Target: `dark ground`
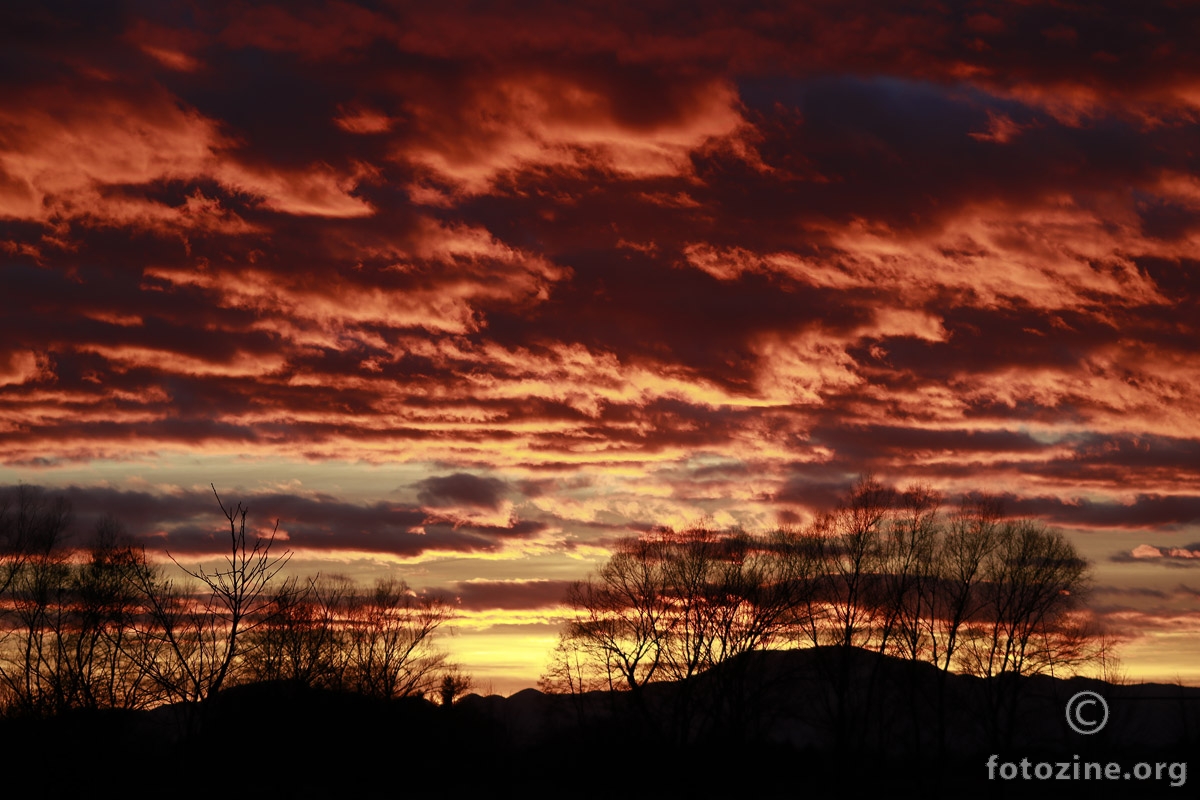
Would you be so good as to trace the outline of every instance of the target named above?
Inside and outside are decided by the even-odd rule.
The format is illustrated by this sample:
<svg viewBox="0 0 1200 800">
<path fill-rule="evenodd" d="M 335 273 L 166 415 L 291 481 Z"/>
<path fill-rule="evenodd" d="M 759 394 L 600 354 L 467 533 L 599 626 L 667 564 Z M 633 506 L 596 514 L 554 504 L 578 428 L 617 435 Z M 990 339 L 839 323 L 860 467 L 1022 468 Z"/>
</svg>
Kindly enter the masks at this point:
<svg viewBox="0 0 1200 800">
<path fill-rule="evenodd" d="M 527 690 L 509 698 L 468 696 L 448 708 L 417 699 L 383 702 L 352 695 L 280 684 L 258 684 L 229 689 L 205 707 L 169 707 L 148 711 L 74 712 L 51 719 L 0 719 L 0 746 L 9 777 L 6 796 L 77 797 L 87 794 L 180 797 L 315 797 L 488 796 L 641 798 L 974 797 L 1015 798 L 1200 797 L 1200 726 L 1200 689 L 1155 685 L 1116 686 L 1096 681 L 1035 678 L 1004 682 L 941 674 L 934 668 L 856 651 L 820 650 L 754 654 L 686 683 L 650 685 L 644 692 L 563 697 Z M 1004 761 L 1056 764 L 1118 762 L 1124 775 L 1139 763 L 1164 764 L 1160 780 L 988 779 L 988 756 Z M 1106 697 L 1112 714 L 1104 731 L 1088 737 L 1072 732 L 1065 723 L 1066 698 L 1086 688 Z M 1187 762 L 1186 782 L 1179 783 L 1179 762 Z"/>
</svg>

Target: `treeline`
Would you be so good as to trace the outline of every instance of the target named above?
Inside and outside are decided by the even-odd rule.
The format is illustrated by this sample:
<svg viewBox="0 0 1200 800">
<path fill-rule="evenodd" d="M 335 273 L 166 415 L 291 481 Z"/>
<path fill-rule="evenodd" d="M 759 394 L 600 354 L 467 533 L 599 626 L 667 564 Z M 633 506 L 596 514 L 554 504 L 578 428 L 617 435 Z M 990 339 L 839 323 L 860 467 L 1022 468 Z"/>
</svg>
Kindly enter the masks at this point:
<svg viewBox="0 0 1200 800">
<path fill-rule="evenodd" d="M 595 689 L 638 689 L 650 682 L 687 679 L 753 650 L 826 645 L 863 648 L 936 665 L 939 669 L 989 677 L 1071 672 L 1106 656 L 1106 642 L 1089 622 L 1083 602 L 1090 581 L 1088 565 L 1061 533 L 1033 520 L 1003 519 L 998 501 L 984 497 L 967 498 L 948 514 L 938 493 L 920 486 L 901 492 L 864 477 L 837 508 L 802 529 L 781 529 L 767 535 L 699 528 L 680 532 L 664 529 L 622 541 L 603 569 L 572 586 L 565 600 L 571 612 L 541 686 L 550 691 L 578 693 Z"/>
<path fill-rule="evenodd" d="M 420 597 L 399 580 L 386 580 L 366 589 L 343 577 L 283 578 L 280 573 L 291 553 L 275 551 L 275 534 L 247 537 L 245 507 L 228 507 L 215 497 L 228 525 L 228 550 L 217 570 L 194 569 L 178 581 L 147 560 L 144 549 L 126 536 L 119 522 L 110 517 L 100 521 L 86 542 L 75 544 L 69 538 L 72 516 L 68 501 L 24 485 L 0 497 L 0 712 L 41 716 L 78 708 L 147 708 L 171 702 L 202 703 L 233 684 L 268 680 L 350 691 L 381 699 L 440 694 L 447 703 L 469 683 L 437 647 L 436 636 L 451 618 L 453 607 L 437 598 Z"/>
</svg>

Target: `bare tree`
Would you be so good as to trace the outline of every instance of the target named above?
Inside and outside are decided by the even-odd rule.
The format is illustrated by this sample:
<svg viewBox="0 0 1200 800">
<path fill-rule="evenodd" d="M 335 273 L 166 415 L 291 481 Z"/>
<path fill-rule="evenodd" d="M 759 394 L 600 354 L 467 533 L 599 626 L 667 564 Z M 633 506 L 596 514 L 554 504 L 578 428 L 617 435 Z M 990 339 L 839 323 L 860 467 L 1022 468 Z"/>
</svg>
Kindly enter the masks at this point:
<svg viewBox="0 0 1200 800">
<path fill-rule="evenodd" d="M 110 516 L 99 520 L 86 560 L 73 566 L 67 589 L 70 608 L 62 617 L 68 623 L 56 631 L 67 687 L 67 703 L 75 707 L 106 708 L 140 708 L 156 702 L 158 693 L 149 676 L 145 648 L 151 644 L 137 637 L 136 622 L 143 609 L 137 590 L 142 575 L 154 571 L 145 558 L 144 550 L 127 537 L 119 522 Z"/>
<path fill-rule="evenodd" d="M 883 676 L 878 659 L 865 661 L 853 651 L 866 647 L 936 664 L 941 674 L 935 697 L 940 742 L 945 740 L 945 678 L 952 668 L 986 676 L 1075 670 L 1098 657 L 1097 634 L 1078 615 L 1080 595 L 1086 587 L 1086 564 L 1060 534 L 1028 521 L 1003 521 L 999 504 L 986 496 L 969 497 L 950 515 L 942 515 L 940 494 L 920 485 L 899 493 L 866 475 L 854 485 L 844 502 L 803 530 L 780 530 L 768 537 L 699 528 L 678 533 L 665 529 L 619 543 L 609 561 L 595 574 L 571 586 L 566 599 L 571 610 L 542 687 L 579 694 L 594 688 L 630 689 L 636 699 L 647 682 L 678 680 L 672 700 L 677 731 L 693 731 L 697 706 L 719 711 L 721 724 L 738 723 L 735 702 L 751 707 L 740 672 L 749 661 L 739 655 L 803 641 L 824 646 L 815 662 L 831 683 L 825 699 L 839 744 L 860 743 Z M 724 667 L 703 684 L 729 703 L 724 707 L 694 693 L 690 677 Z M 872 728 L 882 741 L 887 729 L 880 719 Z M 914 720 L 922 711 L 912 696 Z"/>
<path fill-rule="evenodd" d="M 663 665 L 663 652 L 668 600 L 668 591 L 660 557 L 663 543 L 657 538 L 623 540 L 609 560 L 594 577 L 572 584 L 568 591 L 567 602 L 575 614 L 563 635 L 565 640 L 574 644 L 564 646 L 564 652 L 577 651 L 590 673 L 598 676 L 611 688 L 627 688 L 635 691 L 654 678 Z"/>
<path fill-rule="evenodd" d="M 1032 520 L 1009 520 L 997 525 L 982 561 L 981 578 L 976 587 L 975 613 L 966 619 L 958 662 L 964 671 L 984 678 L 985 712 L 982 716 L 996 745 L 1006 745 L 1015 727 L 1024 686 L 1021 677 L 1076 667 L 1092 656 L 1094 635 L 1078 624 L 1073 616 L 1090 584 L 1089 567 L 1060 532 Z"/>
<path fill-rule="evenodd" d="M 934 613 L 930 615 L 929 626 L 931 645 L 930 659 L 946 673 L 956 664 L 961 635 L 965 626 L 982 612 L 986 602 L 979 588 L 985 577 L 985 563 L 996 546 L 1002 512 L 999 499 L 984 495 L 964 500 L 949 522 L 949 527 L 940 544 L 935 567 L 940 580 L 935 588 Z"/>
<path fill-rule="evenodd" d="M 879 652 L 895 651 L 910 659 L 919 659 L 926 651 L 930 643 L 923 622 L 933 616 L 933 599 L 936 586 L 935 555 L 940 527 L 938 513 L 942 497 L 928 486 L 916 485 L 901 494 L 884 545 L 882 556 L 882 594 L 883 610 L 879 636 Z"/>
<path fill-rule="evenodd" d="M 3 505 L 2 538 L 8 546 L 5 577 L 8 609 L 0 636 L 0 684 L 5 690 L 8 704 L 27 713 L 56 713 L 72 708 L 141 708 L 161 699 L 147 666 L 155 658 L 147 651 L 151 644 L 138 636 L 136 623 L 143 612 L 138 589 L 152 572 L 142 549 L 131 542 L 113 517 L 100 519 L 90 546 L 79 550 L 68 547 L 65 539 L 70 507 L 63 497 L 49 498 L 39 490 L 23 487 Z"/>
<path fill-rule="evenodd" d="M 172 581 L 159 579 L 153 573 L 143 576 L 141 588 L 150 613 L 150 624 L 141 634 L 159 641 L 163 655 L 146 665 L 167 694 L 176 699 L 197 702 L 213 697 L 223 687 L 239 658 L 246 636 L 265 619 L 271 600 L 267 587 L 290 558 L 290 551 L 278 556 L 271 553 L 279 523 L 265 536 L 255 536 L 252 543 L 247 540 L 246 524 L 247 509 L 241 503 L 227 508 L 213 486 L 214 495 L 229 525 L 229 551 L 222 568 L 210 571 L 201 566 L 193 570 L 183 567 L 172 555 L 167 555 L 195 582 L 190 586 L 180 587 Z"/>
<path fill-rule="evenodd" d="M 344 636 L 347 659 L 344 680 L 347 688 L 365 695 L 385 699 L 432 693 L 437 687 L 436 677 L 446 658 L 435 646 L 434 635 L 452 617 L 452 608 L 437 598 L 417 596 L 403 580 L 379 580 L 372 592 L 356 592 L 350 600 Z"/>
<path fill-rule="evenodd" d="M 352 581 L 344 576 L 334 575 L 301 579 L 291 578 L 273 592 L 266 618 L 250 636 L 251 644 L 245 656 L 248 677 L 255 680 L 282 680 L 310 687 L 341 687 L 349 655 L 346 646 L 345 626 L 350 603 L 355 591 Z"/>
<path fill-rule="evenodd" d="M 972 635 L 964 663 L 972 673 L 988 676 L 1010 673 L 1020 675 L 1044 672 L 1063 656 L 1061 649 L 1074 635 L 1066 629 L 1070 612 L 1077 608 L 1090 582 L 1088 566 L 1061 533 L 1031 520 L 1005 522 L 998 529 L 995 545 L 988 553 L 979 592 L 984 604 L 979 618 L 971 628 Z"/>
<path fill-rule="evenodd" d="M 438 692 L 441 705 L 448 708 L 465 692 L 473 686 L 473 679 L 457 666 L 451 666 L 443 672 Z"/>
<path fill-rule="evenodd" d="M 586 693 L 614 688 L 609 676 L 599 675 L 584 642 L 576 638 L 571 638 L 564 632 L 559 638 L 551 655 L 545 672 L 539 677 L 538 688 L 545 693 L 570 696 L 577 723 L 583 725 L 587 720 L 589 707 L 584 698 Z"/>
<path fill-rule="evenodd" d="M 739 531 L 716 531 L 700 527 L 680 532 L 661 527 L 647 536 L 621 541 L 611 558 L 594 576 L 572 585 L 566 599 L 573 613 L 562 636 L 546 686 L 558 684 L 571 691 L 583 691 L 596 685 L 637 690 L 650 681 L 665 679 L 684 680 L 751 651 L 794 638 L 797 627 L 807 624 L 806 606 L 818 557 L 812 540 L 784 532 L 761 538 Z"/>
<path fill-rule="evenodd" d="M 846 647 L 864 645 L 872 639 L 877 616 L 883 607 L 879 575 L 883 570 L 888 518 L 895 502 L 895 493 L 871 476 L 864 476 L 853 486 L 846 501 L 817 523 L 815 534 L 825 549 L 825 569 L 823 576 L 821 596 L 827 603 L 832 617 L 828 632 L 830 643 Z"/>
<path fill-rule="evenodd" d="M 381 698 L 440 694 L 450 702 L 471 680 L 436 647 L 435 636 L 452 617 L 453 607 L 438 598 L 419 595 L 398 579 L 381 581 L 364 592 L 343 576 L 276 581 L 290 554 L 272 552 L 278 525 L 258 537 L 246 531 L 248 511 L 242 504 L 226 505 L 213 487 L 214 496 L 229 526 L 229 551 L 220 567 L 184 567 L 168 553 L 187 579 L 174 582 L 147 562 L 143 548 L 133 545 L 114 518 L 102 519 L 89 549 L 71 549 L 64 544 L 70 508 L 65 501 L 22 486 L 15 494 L 0 498 L 0 564 L 4 565 L 0 625 L 0 699 L 6 707 L 40 715 L 81 707 L 139 708 L 177 700 L 190 704 L 181 721 L 196 724 L 207 713 L 203 704 L 233 682 L 245 679 L 283 679 L 308 685 L 348 689 Z"/>
<path fill-rule="evenodd" d="M 68 696 L 62 646 L 56 634 L 64 626 L 62 601 L 70 577 L 69 554 L 64 544 L 71 515 L 70 504 L 62 497 L 49 497 L 39 488 L 20 485 L 12 497 L 6 495 L 0 502 L 0 567 L 0 591 L 6 591 L 9 607 L 4 625 L 0 629 L 0 683 L 7 697 L 7 704 L 28 713 L 43 713 L 66 708 Z"/>
</svg>

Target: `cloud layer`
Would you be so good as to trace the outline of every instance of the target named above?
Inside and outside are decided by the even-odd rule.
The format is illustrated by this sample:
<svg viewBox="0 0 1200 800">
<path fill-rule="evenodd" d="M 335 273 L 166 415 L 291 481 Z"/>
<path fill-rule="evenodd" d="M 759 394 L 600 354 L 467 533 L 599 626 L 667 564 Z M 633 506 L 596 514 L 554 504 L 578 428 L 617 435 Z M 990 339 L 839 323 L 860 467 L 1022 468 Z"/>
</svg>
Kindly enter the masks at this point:
<svg viewBox="0 0 1200 800">
<path fill-rule="evenodd" d="M 301 461 L 420 465 L 427 476 L 388 497 L 354 501 L 326 486 L 289 491 L 244 487 L 285 524 L 292 547 L 418 558 L 431 553 L 561 555 L 657 524 L 802 522 L 834 502 L 859 472 L 928 483 L 952 496 L 977 490 L 1003 494 L 1010 510 L 1081 530 L 1130 530 L 1130 565 L 1141 543 L 1169 556 L 1200 521 L 1200 163 L 1200 75 L 1195 22 L 1170 6 L 1113 8 L 976 2 L 951 11 L 925 4 L 816 3 L 735 13 L 722 4 L 669 4 L 652 11 L 574 3 L 508 8 L 310 2 L 286 4 L 4 10 L 9 43 L 0 59 L 0 460 L 9 479 L 68 484 L 79 509 L 111 507 L 179 553 L 204 551 L 207 474 L 183 488 L 159 485 L 142 465 L 108 486 L 60 477 L 102 463 L 146 464 L 212 454 L 260 458 L 275 481 Z M 468 574 L 460 580 L 566 579 L 558 564 L 553 576 Z"/>
</svg>

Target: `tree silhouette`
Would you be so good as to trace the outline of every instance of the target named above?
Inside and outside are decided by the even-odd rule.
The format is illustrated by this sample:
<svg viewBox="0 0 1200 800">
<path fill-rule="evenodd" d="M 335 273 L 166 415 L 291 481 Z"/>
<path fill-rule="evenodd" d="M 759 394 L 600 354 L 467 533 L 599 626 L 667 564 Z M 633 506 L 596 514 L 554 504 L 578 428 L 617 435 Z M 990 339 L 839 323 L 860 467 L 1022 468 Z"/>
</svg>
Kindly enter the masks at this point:
<svg viewBox="0 0 1200 800">
<path fill-rule="evenodd" d="M 364 591 L 346 577 L 334 576 L 287 580 L 271 597 L 267 612 L 250 637 L 251 647 L 245 657 L 247 676 L 257 680 L 283 680 L 306 686 L 344 689 L 383 699 L 414 695 L 434 694 L 443 688 L 437 677 L 446 670 L 445 654 L 436 648 L 436 635 L 452 616 L 452 606 L 435 598 L 418 596 L 402 580 L 380 580 L 372 590 Z M 445 675 L 464 688 L 470 680 L 452 667 Z"/>
<path fill-rule="evenodd" d="M 0 501 L 0 589 L 6 591 L 11 608 L 7 615 L 13 621 L 0 630 L 0 682 L 9 703 L 26 713 L 40 713 L 65 708 L 69 691 L 64 668 L 66 655 L 56 633 L 64 626 L 62 600 L 70 575 L 70 568 L 63 545 L 71 515 L 70 505 L 63 497 L 49 497 L 38 488 L 20 485 L 13 496 L 4 496 Z"/>
<path fill-rule="evenodd" d="M 969 635 L 961 661 L 967 672 L 986 678 L 990 723 L 996 744 L 1006 744 L 1013 728 L 1023 685 L 1016 677 L 1051 672 L 1087 658 L 1087 632 L 1071 623 L 1070 614 L 1078 608 L 1091 580 L 1087 565 L 1061 533 L 1028 519 L 1000 524 L 983 565 L 983 578 L 979 585 L 982 608 L 967 630 Z"/>
<path fill-rule="evenodd" d="M 470 688 L 473 682 L 471 678 L 456 667 L 447 670 L 443 675 L 438 691 L 440 702 L 443 707 L 450 707 L 458 697 Z"/>
<path fill-rule="evenodd" d="M 566 600 L 573 612 L 556 650 L 555 664 L 544 677 L 547 687 L 561 684 L 565 690 L 578 691 L 599 686 L 635 690 L 654 680 L 684 680 L 752 651 L 795 640 L 814 627 L 816 579 L 836 580 L 817 568 L 832 548 L 821 548 L 818 536 L 782 530 L 767 536 L 754 536 L 741 531 L 716 531 L 699 526 L 682 532 L 660 527 L 647 536 L 620 541 L 612 557 L 595 575 L 571 585 Z M 832 603 L 825 602 L 820 614 L 827 616 Z"/>
<path fill-rule="evenodd" d="M 655 677 L 662 664 L 663 630 L 662 618 L 666 613 L 666 587 L 658 556 L 659 542 L 644 539 L 629 539 L 618 544 L 617 550 L 595 577 L 572 584 L 568 590 L 567 603 L 575 613 L 564 635 L 564 647 L 579 651 L 590 671 L 602 677 L 609 688 L 623 687 L 635 690 Z"/>
<path fill-rule="evenodd" d="M 831 689 L 828 708 L 838 741 L 862 740 L 857 732 L 873 705 L 877 674 L 858 675 L 853 649 L 862 648 L 936 664 L 943 675 L 955 670 L 990 678 L 1079 669 L 1099 655 L 1097 632 L 1079 621 L 1088 580 L 1088 566 L 1062 534 L 1030 520 L 1004 520 L 998 502 L 983 496 L 968 497 L 949 515 L 941 513 L 941 496 L 924 486 L 897 492 L 867 475 L 856 482 L 840 505 L 802 530 L 782 530 L 766 536 L 699 528 L 678 533 L 665 529 L 619 542 L 611 558 L 594 575 L 572 585 L 565 600 L 571 611 L 541 686 L 546 689 L 580 694 L 593 688 L 628 689 L 636 696 L 648 683 L 664 680 L 682 681 L 675 695 L 680 730 L 694 728 L 692 677 L 717 670 L 706 714 L 726 703 L 718 716 L 724 725 L 738 716 L 734 706 L 748 697 L 740 677 L 745 653 L 795 644 L 827 645 L 819 651 Z M 990 715 L 1015 714 L 1015 696 L 997 693 Z M 945 680 L 940 681 L 937 702 L 940 729 L 944 735 Z"/>
<path fill-rule="evenodd" d="M 247 675 L 252 680 L 281 680 L 309 687 L 341 688 L 348 658 L 344 630 L 348 608 L 355 591 L 354 583 L 344 575 L 319 576 L 302 579 L 290 578 L 273 592 L 265 619 L 250 636 L 251 645 L 245 655 Z"/>
<path fill-rule="evenodd" d="M 445 663 L 446 655 L 434 646 L 435 633 L 452 617 L 452 607 L 437 598 L 419 597 L 402 580 L 379 580 L 371 592 L 356 591 L 350 598 L 343 640 L 347 658 L 344 679 L 346 687 L 361 694 L 382 699 L 431 694 L 437 689 L 437 675 Z"/>
<path fill-rule="evenodd" d="M 229 525 L 229 553 L 222 568 L 210 571 L 201 566 L 193 570 L 184 567 L 168 553 L 170 559 L 195 581 L 194 593 L 152 573 L 142 575 L 141 588 L 150 613 L 150 625 L 143 629 L 143 635 L 156 640 L 163 646 L 154 650 L 156 658 L 146 666 L 169 696 L 197 703 L 215 696 L 225 683 L 239 655 L 242 642 L 263 620 L 271 599 L 266 589 L 291 556 L 289 551 L 277 556 L 271 553 L 278 527 L 278 521 L 267 536 L 255 536 L 252 543 L 248 541 L 246 531 L 247 509 L 240 502 L 233 508 L 223 504 L 213 485 L 213 493 Z"/>
<path fill-rule="evenodd" d="M 471 680 L 436 647 L 436 638 L 453 615 L 453 606 L 436 597 L 419 595 L 398 579 L 383 580 L 365 590 L 343 576 L 280 579 L 291 553 L 274 551 L 278 522 L 263 535 L 247 531 L 248 508 L 224 503 L 213 485 L 213 494 L 228 526 L 228 551 L 219 567 L 186 567 L 167 553 L 187 578 L 178 582 L 147 561 L 144 549 L 133 543 L 113 517 L 102 518 L 88 547 L 76 549 L 65 544 L 71 509 L 64 499 L 24 486 L 0 497 L 0 709 L 41 716 L 78 708 L 144 708 L 172 701 L 200 705 L 235 683 L 266 679 L 352 691 L 382 699 L 435 695 L 453 688 L 450 699 L 465 690 Z M 205 715 L 187 712 L 185 721 L 190 725 Z"/>
</svg>

